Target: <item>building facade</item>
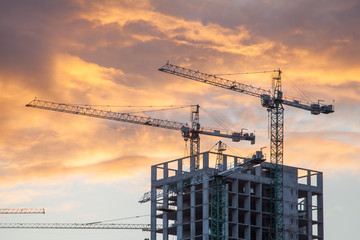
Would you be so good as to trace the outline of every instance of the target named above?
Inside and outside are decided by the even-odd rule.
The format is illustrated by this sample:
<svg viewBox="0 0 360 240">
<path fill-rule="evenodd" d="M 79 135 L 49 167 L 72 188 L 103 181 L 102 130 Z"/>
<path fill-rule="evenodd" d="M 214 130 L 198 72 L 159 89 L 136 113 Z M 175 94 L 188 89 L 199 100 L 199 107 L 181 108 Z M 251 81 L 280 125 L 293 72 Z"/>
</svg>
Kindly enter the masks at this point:
<svg viewBox="0 0 360 240">
<path fill-rule="evenodd" d="M 270 164 L 259 160 L 256 156 L 246 158 L 210 152 L 200 153 L 200 167 L 195 170 L 195 156 L 182 158 L 162 163 L 152 166 L 151 179 L 151 226 L 162 224 L 162 229 L 152 227 L 151 240 L 166 240 L 170 239 L 189 240 L 203 240 L 220 239 L 237 240 L 241 239 L 252 240 L 269 240 L 270 212 Z M 324 238 L 323 225 L 323 198 L 322 173 L 317 171 L 287 166 L 283 166 L 284 175 L 283 206 L 284 212 L 283 219 L 284 239 L 308 240 Z M 220 155 L 222 160 L 220 165 L 215 166 Z"/>
</svg>

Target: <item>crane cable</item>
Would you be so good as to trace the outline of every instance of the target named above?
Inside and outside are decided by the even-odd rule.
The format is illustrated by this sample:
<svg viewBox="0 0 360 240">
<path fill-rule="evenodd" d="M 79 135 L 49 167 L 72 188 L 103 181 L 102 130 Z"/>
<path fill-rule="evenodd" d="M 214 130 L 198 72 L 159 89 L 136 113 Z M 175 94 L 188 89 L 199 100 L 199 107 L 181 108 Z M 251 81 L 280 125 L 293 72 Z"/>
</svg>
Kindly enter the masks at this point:
<svg viewBox="0 0 360 240">
<path fill-rule="evenodd" d="M 240 156 L 240 154 L 233 149 L 228 145 L 227 146 L 227 150 L 228 150 L 234 154 L 236 156 Z"/>
<path fill-rule="evenodd" d="M 186 138 L 185 143 L 184 156 L 185 157 L 189 155 L 188 150 L 188 142 Z"/>
<path fill-rule="evenodd" d="M 230 132 L 234 132 L 229 128 L 218 119 L 213 115 L 206 111 L 205 109 L 201 108 L 201 110 L 205 113 L 217 123 L 226 130 Z"/>
<path fill-rule="evenodd" d="M 285 80 L 290 83 L 299 94 L 304 98 L 311 103 L 312 101 L 313 103 L 314 96 L 312 96 L 312 95 L 308 93 L 296 86 L 296 85 L 287 75 L 283 73 Z"/>
<path fill-rule="evenodd" d="M 125 113 L 129 113 L 133 114 L 136 113 L 140 113 L 153 112 L 170 110 L 186 108 L 193 106 L 194 105 L 178 105 L 160 106 L 151 106 L 153 105 L 147 106 L 135 106 L 127 105 L 129 106 L 113 105 L 101 105 L 83 104 L 71 104 L 69 105 L 88 107 L 103 107 L 126 108 L 157 108 L 161 107 L 161 109 L 147 110 L 137 111 L 133 111 L 127 112 Z"/>
<path fill-rule="evenodd" d="M 141 215 L 130 217 L 116 219 L 108 220 L 93 222 L 87 223 L 85 223 L 89 225 L 92 224 L 97 224 L 107 222 L 109 222 L 123 220 L 138 218 L 142 217 L 151 216 L 148 214 L 144 215 Z"/>
<path fill-rule="evenodd" d="M 227 144 L 226 144 L 223 142 L 221 143 L 225 144 L 226 148 L 226 150 L 230 150 L 235 156 L 240 156 L 240 154 L 233 149 Z M 219 143 L 218 141 L 217 143 L 210 148 L 209 151 L 213 150 Z"/>
<path fill-rule="evenodd" d="M 129 113 L 133 114 L 136 113 L 144 113 L 151 112 L 164 111 L 178 109 L 187 108 L 191 106 L 189 105 L 185 106 L 177 107 L 172 107 L 159 109 L 151 110 L 136 111 L 130 112 L 126 112 Z"/>
<path fill-rule="evenodd" d="M 227 144 L 225 144 L 226 146 L 226 150 L 228 150 L 235 156 L 239 156 L 241 155 L 237 152 Z M 216 144 L 209 149 L 209 151 L 213 150 L 218 144 L 218 141 Z"/>
<path fill-rule="evenodd" d="M 226 73 L 213 74 L 211 75 L 218 76 L 233 75 L 239 75 L 252 74 L 265 73 L 274 72 L 274 70 L 272 71 L 264 71 L 250 72 L 246 72 L 232 73 L 228 73 L 224 74 Z"/>
<path fill-rule="evenodd" d="M 209 149 L 209 151 L 213 150 L 218 144 L 219 142 L 216 143 L 216 144 Z"/>
<path fill-rule="evenodd" d="M 299 94 L 309 102 L 311 103 L 315 102 L 311 99 L 315 99 L 313 96 L 296 86 L 294 82 L 293 82 L 283 73 L 284 76 L 286 80 L 290 81 L 289 82 Z M 248 72 L 230 73 L 225 73 L 211 74 L 215 76 L 220 76 L 241 75 L 250 74 L 267 73 L 274 72 L 277 70 L 272 70 L 274 71 L 264 71 Z"/>
<path fill-rule="evenodd" d="M 157 106 L 151 105 L 105 105 L 107 104 L 102 105 L 90 104 L 71 104 L 69 105 L 81 106 L 85 106 L 94 107 L 92 106 L 101 107 L 111 107 L 128 108 L 144 108 L 149 107 L 147 108 L 158 107 L 182 107 L 193 106 L 191 105 L 161 105 Z"/>
</svg>

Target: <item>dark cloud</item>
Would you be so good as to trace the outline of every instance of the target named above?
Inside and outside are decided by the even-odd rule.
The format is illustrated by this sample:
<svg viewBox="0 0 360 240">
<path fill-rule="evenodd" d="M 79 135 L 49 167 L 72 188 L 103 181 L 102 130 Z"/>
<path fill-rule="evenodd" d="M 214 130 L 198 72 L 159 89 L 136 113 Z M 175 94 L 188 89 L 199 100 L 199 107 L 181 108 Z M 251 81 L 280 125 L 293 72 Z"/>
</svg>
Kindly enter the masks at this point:
<svg viewBox="0 0 360 240">
<path fill-rule="evenodd" d="M 51 39 L 44 38 L 44 36 L 39 36 L 35 34 L 30 34 L 18 32 L 14 29 L 0 25 L 0 31 L 5 37 L 0 38 L 0 48 L 1 53 L 0 62 L 0 71 L 7 76 L 15 75 L 18 78 L 14 78 L 15 81 L 19 79 L 29 87 L 46 87 L 52 81 L 52 68 L 53 60 L 52 51 L 50 47 L 51 43 Z"/>
<path fill-rule="evenodd" d="M 129 21 L 124 24 L 123 29 L 125 33 L 130 35 L 133 34 L 137 34 L 141 36 L 141 35 L 154 37 L 163 38 L 165 37 L 165 34 L 157 27 L 149 22 L 147 22 L 143 20 L 140 20 L 136 21 Z"/>
<path fill-rule="evenodd" d="M 54 54 L 58 49 L 58 34 L 59 26 L 67 19 L 74 14 L 78 8 L 69 1 L 35 1 L 6 1 L 1 4 L 0 13 L 0 32 L 2 37 L 0 39 L 0 72 L 6 76 L 18 76 L 12 80 L 20 80 L 27 87 L 39 90 L 42 88 L 50 89 L 53 79 L 53 61 Z"/>
<path fill-rule="evenodd" d="M 266 129 L 267 119 L 266 111 L 260 106 L 259 100 L 156 71 L 168 61 L 210 74 L 276 69 L 281 64 L 297 69 L 303 67 L 304 62 L 315 61 L 311 57 L 321 55 L 326 60 L 338 61 L 344 64 L 358 57 L 357 30 L 350 33 L 357 21 L 356 10 L 359 6 L 333 1 L 325 7 L 324 2 L 244 1 L 152 1 L 150 6 L 143 2 L 131 8 L 136 1 L 103 2 L 93 1 L 74 2 L 36 1 L 32 5 L 23 0 L 5 3 L 1 11 L 0 33 L 5 37 L 0 38 L 1 55 L 0 60 L 0 69 L 2 76 L 18 76 L 23 87 L 54 99 L 60 99 L 67 102 L 72 100 L 90 102 L 99 100 L 107 104 L 116 104 L 108 101 L 125 101 L 135 105 L 159 103 L 170 101 L 174 104 L 198 104 L 222 116 L 222 121 L 233 130 L 245 128 L 250 130 Z M 11 124 L 11 119 L 23 113 L 22 109 L 4 114 L 0 120 L 4 129 L 10 129 L 3 138 L 4 150 L 18 157 L 3 156 L 9 164 L 15 159 L 23 164 L 29 153 L 33 153 L 29 161 L 44 161 L 44 168 L 50 168 L 59 159 L 76 159 L 94 146 L 99 147 L 99 151 L 112 151 L 107 146 L 119 146 L 123 152 L 132 151 L 139 145 L 145 151 L 153 152 L 149 146 L 155 136 L 171 135 L 160 131 L 127 126 L 119 132 L 117 123 L 109 123 L 98 129 L 90 126 L 91 133 L 80 131 L 73 134 L 58 130 L 57 126 L 67 126 L 71 129 L 77 129 L 77 125 L 68 124 L 72 119 L 60 120 L 54 119 L 54 124 L 44 123 L 49 130 L 35 130 L 44 126 L 35 125 L 21 128 Z M 58 55 L 66 55 L 60 61 L 78 64 L 83 72 L 63 75 L 66 79 L 54 79 L 54 57 Z M 315 95 L 327 96 L 336 90 L 356 94 L 358 87 L 356 81 L 337 88 L 320 83 L 309 85 Z M 119 11 L 128 11 L 138 18 L 116 20 L 112 15 L 109 20 L 101 14 L 119 6 L 123 7 Z M 269 89 L 271 81 L 270 75 L 246 80 L 243 76 L 237 76 L 232 79 Z M 86 75 L 87 70 L 95 74 L 109 70 L 123 72 L 90 81 L 85 78 L 92 78 L 91 74 Z M 158 117 L 188 122 L 181 114 L 165 114 Z M 201 116 L 203 126 L 221 128 L 207 118 Z M 304 48 L 310 59 L 300 58 L 294 48 Z M 241 52 L 247 46 L 261 50 L 255 54 Z M 160 153 L 169 141 L 160 140 L 156 150 Z M 33 145 L 20 150 L 10 144 L 17 146 L 32 141 Z M 314 80 L 297 78 L 300 86 Z M 112 85 L 100 85 L 101 80 L 110 81 Z M 269 44 L 268 48 L 261 48 L 255 44 Z M 3 100 L 2 109 L 10 109 Z M 298 116 L 287 110 L 293 119 Z M 339 101 L 344 105 L 350 99 Z M 172 133 L 171 138 L 177 138 L 176 133 Z M 143 17 L 139 9 L 145 9 Z M 115 99 L 112 91 L 118 91 Z M 57 157 L 47 159 L 51 154 Z M 177 18 L 165 18 L 173 15 Z M 63 133 L 66 137 L 60 140 Z M 230 51 L 231 47 L 238 51 Z M 308 121 L 306 126 L 313 124 Z M 70 86 L 64 87 L 65 82 Z M 23 122 L 18 126 L 27 124 Z"/>
<path fill-rule="evenodd" d="M 34 198 L 25 189 L 35 183 L 39 189 L 51 182 L 64 186 L 58 193 L 67 193 L 71 185 L 84 180 L 104 182 L 110 188 L 126 188 L 126 193 L 116 194 L 115 199 L 130 201 L 127 196 L 141 192 L 146 186 L 134 190 L 129 181 L 119 184 L 111 181 L 125 177 L 133 180 L 148 177 L 150 165 L 184 156 L 184 143 L 180 132 L 171 130 L 28 108 L 23 106 L 35 96 L 56 102 L 103 105 L 158 105 L 199 104 L 205 111 L 200 111 L 201 126 L 217 129 L 228 128 L 236 132 L 244 128 L 256 134 L 256 146 L 246 142 L 232 143 L 230 139 L 224 140 L 243 156 L 268 145 L 268 113 L 261 105 L 259 99 L 157 71 L 168 59 L 172 63 L 211 74 L 261 71 L 281 68 L 299 88 L 306 90 L 317 99 L 325 99 L 327 104 L 335 97 L 335 114 L 313 116 L 307 111 L 286 106 L 285 119 L 285 159 L 287 164 L 340 172 L 360 172 L 357 158 L 360 127 L 357 120 L 360 116 L 359 99 L 360 85 L 358 77 L 360 51 L 359 38 L 360 1 L 324 0 L 250 0 L 198 0 L 194 1 L 174 0 L 64 0 L 60 1 L 40 0 L 1 1 L 0 14 L 0 85 L 2 92 L 0 99 L 0 167 L 0 183 L 4 186 L 18 186 L 19 191 L 4 191 L 3 195 L 25 205 L 23 198 Z M 134 114 L 190 123 L 190 110 L 185 110 L 144 113 L 137 109 Z M 267 89 L 271 89 L 271 75 L 243 75 L 224 77 Z M 209 150 L 220 139 L 201 135 L 201 151 Z M 59 210 L 62 205 L 56 194 L 51 193 L 53 209 Z M 130 112 L 135 108 L 105 108 L 118 112 Z M 284 95 L 292 94 L 284 77 Z M 80 189 L 89 189 L 89 184 L 84 182 Z M 67 196 L 81 196 L 78 191 Z"/>
<path fill-rule="evenodd" d="M 337 0 L 325 1 L 286 1 L 282 0 L 272 1 L 266 1 L 262 0 L 254 1 L 176 1 L 152 0 L 151 2 L 156 11 L 188 20 L 204 22 L 204 24 L 215 23 L 227 28 L 235 29 L 237 27 L 243 25 L 250 31 L 251 38 L 244 42 L 253 43 L 265 39 L 286 45 L 291 48 L 304 48 L 319 52 L 319 54 L 327 53 L 327 50 L 333 47 L 338 48 L 331 54 L 335 58 L 341 58 L 345 61 L 349 59 L 348 63 L 359 60 L 359 51 L 358 47 L 360 16 L 358 13 L 360 10 L 360 1 L 341 1 Z M 335 41 L 336 39 L 350 41 L 346 44 Z"/>
</svg>

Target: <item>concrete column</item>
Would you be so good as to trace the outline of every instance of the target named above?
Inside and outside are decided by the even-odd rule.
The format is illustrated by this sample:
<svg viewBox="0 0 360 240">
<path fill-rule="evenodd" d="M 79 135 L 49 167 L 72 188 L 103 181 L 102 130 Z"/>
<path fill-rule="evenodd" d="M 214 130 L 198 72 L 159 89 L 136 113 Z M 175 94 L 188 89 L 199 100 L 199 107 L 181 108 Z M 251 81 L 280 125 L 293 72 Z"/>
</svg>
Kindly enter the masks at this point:
<svg viewBox="0 0 360 240">
<path fill-rule="evenodd" d="M 318 208 L 317 215 L 319 224 L 318 225 L 318 236 L 320 237 L 324 237 L 324 226 L 323 209 L 323 196 L 324 195 L 320 194 L 317 196 L 317 200 Z"/>
<path fill-rule="evenodd" d="M 227 170 L 227 156 L 225 155 L 223 155 L 223 169 L 226 170 Z"/>
<path fill-rule="evenodd" d="M 209 167 L 209 153 L 207 152 L 206 151 L 203 155 L 203 168 L 205 169 Z"/>
<path fill-rule="evenodd" d="M 307 192 L 306 203 L 306 208 L 308 220 L 307 228 L 308 226 L 307 232 L 308 236 L 308 240 L 312 240 L 312 192 L 310 191 Z"/>
<path fill-rule="evenodd" d="M 261 212 L 258 215 L 257 224 L 261 227 L 257 237 L 258 240 L 262 240 L 263 223 L 262 222 L 263 215 L 262 212 L 263 212 L 262 205 L 262 197 L 263 199 L 262 192 L 262 183 L 260 183 L 257 188 L 257 196 L 261 196 L 261 197 L 258 201 L 258 210 Z M 261 166 L 257 167 L 261 170 Z"/>
<path fill-rule="evenodd" d="M 181 175 L 182 174 L 183 160 L 184 159 L 178 159 L 178 167 L 176 175 L 177 173 L 177 175 Z"/>
<path fill-rule="evenodd" d="M 195 156 L 191 156 L 190 159 L 190 170 L 191 172 L 195 171 Z"/>
<path fill-rule="evenodd" d="M 323 192 L 323 173 L 319 172 L 317 175 L 317 186 L 320 187 L 321 187 L 321 191 Z"/>
<path fill-rule="evenodd" d="M 190 189 L 191 193 L 190 191 L 190 235 L 191 239 L 195 239 L 195 215 L 196 211 L 195 206 L 195 186 L 191 186 Z"/>
<path fill-rule="evenodd" d="M 225 197 L 224 195 L 225 199 L 224 198 L 225 202 L 225 227 L 224 231 L 225 235 L 225 239 L 228 239 L 229 237 L 229 222 L 228 215 L 229 217 L 228 198 L 228 187 L 226 184 Z"/>
<path fill-rule="evenodd" d="M 157 165 L 151 167 L 151 180 L 152 182 L 157 180 L 157 170 L 156 166 Z"/>
<path fill-rule="evenodd" d="M 164 179 L 168 178 L 168 163 L 164 163 L 163 165 L 164 165 L 163 173 L 163 177 Z"/>
<path fill-rule="evenodd" d="M 236 157 L 234 157 L 234 167 L 236 167 L 239 162 L 238 163 L 238 158 Z"/>
<path fill-rule="evenodd" d="M 162 212 L 163 218 L 163 240 L 168 240 L 168 213 L 165 211 Z M 166 209 L 168 208 L 168 194 L 167 196 L 168 189 L 168 185 L 164 185 L 163 188 L 163 208 Z M 167 163 L 166 165 L 166 170 L 167 168 Z M 163 174 L 166 175 L 168 174 Z M 165 176 L 164 177 L 165 179 Z"/>
<path fill-rule="evenodd" d="M 245 239 L 250 239 L 251 231 L 249 226 L 251 225 L 250 212 L 250 183 L 248 180 L 245 185 L 245 193 L 247 196 L 244 203 L 244 209 L 246 209 L 244 220 L 246 226 L 247 225 L 248 227 L 246 227 L 245 232 Z"/>
<path fill-rule="evenodd" d="M 262 168 L 260 164 L 259 166 L 256 166 L 255 169 L 255 175 L 257 176 L 261 176 L 262 172 Z"/>
<path fill-rule="evenodd" d="M 168 219 L 167 212 L 165 211 L 162 212 L 163 218 L 163 240 L 168 240 Z M 169 186 L 165 185 L 163 187 L 163 202 L 162 204 L 164 209 L 168 208 L 168 187 Z M 168 163 L 164 163 L 163 176 L 164 180 L 168 178 L 169 169 L 168 171 Z"/>
<path fill-rule="evenodd" d="M 156 240 L 156 230 L 155 232 L 156 226 L 156 197 L 151 197 L 151 240 Z M 156 196 L 156 189 L 154 186 L 151 190 L 151 196 Z"/>
<path fill-rule="evenodd" d="M 151 240 L 156 240 L 156 230 L 155 232 L 156 226 L 156 187 L 151 187 L 151 227 Z M 151 169 L 151 180 L 152 182 L 156 181 L 157 177 L 157 171 L 156 166 L 152 166 Z"/>
<path fill-rule="evenodd" d="M 307 177 L 306 175 L 307 181 L 307 185 L 310 186 L 311 186 L 311 171 L 309 170 L 307 170 Z"/>
<path fill-rule="evenodd" d="M 182 191 L 180 191 L 177 196 L 177 230 L 177 237 L 178 239 L 182 239 L 183 237 L 183 200 Z M 181 184 L 181 181 L 180 183 L 177 184 Z"/>
<path fill-rule="evenodd" d="M 239 201 L 239 195 L 237 194 L 235 194 L 233 201 L 233 206 L 234 206 L 236 210 L 235 211 L 235 218 L 236 222 L 238 222 L 239 214 L 239 204 L 238 199 Z M 238 193 L 238 180 L 233 180 L 232 184 L 233 188 L 233 192 Z M 235 230 L 233 235 L 235 238 L 239 238 L 239 230 L 237 225 L 235 225 Z M 234 162 L 237 163 L 237 160 Z"/>
<path fill-rule="evenodd" d="M 209 201 L 209 181 L 204 181 L 203 184 L 203 203 L 202 201 L 203 207 L 203 240 L 209 240 Z"/>
</svg>

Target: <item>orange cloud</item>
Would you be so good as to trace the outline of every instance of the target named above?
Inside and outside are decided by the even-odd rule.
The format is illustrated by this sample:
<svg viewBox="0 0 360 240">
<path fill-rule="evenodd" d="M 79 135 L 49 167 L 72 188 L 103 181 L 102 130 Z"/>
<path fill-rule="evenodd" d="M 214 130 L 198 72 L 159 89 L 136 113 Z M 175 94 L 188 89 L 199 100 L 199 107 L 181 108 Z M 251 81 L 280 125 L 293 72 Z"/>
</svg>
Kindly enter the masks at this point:
<svg viewBox="0 0 360 240">
<path fill-rule="evenodd" d="M 246 128 L 257 131 L 261 144 L 268 143 L 266 132 L 267 116 L 258 99 L 167 75 L 156 71 L 168 58 L 178 64 L 212 74 L 271 70 L 281 67 L 287 76 L 301 88 L 310 89 L 310 94 L 320 99 L 336 99 L 346 113 L 356 111 L 345 107 L 350 103 L 356 106 L 359 99 L 359 68 L 333 56 L 355 43 L 347 36 L 334 38 L 332 47 L 321 49 L 314 49 L 306 45 L 294 45 L 289 41 L 278 41 L 271 36 L 257 32 L 253 25 L 245 24 L 227 25 L 219 21 L 206 21 L 162 13 L 154 8 L 150 1 L 126 1 L 88 4 L 88 1 L 74 1 L 82 7 L 76 13 L 68 14 L 66 19 L 55 21 L 42 32 L 25 37 L 31 40 L 32 52 L 27 44 L 18 44 L 8 49 L 20 49 L 19 58 L 0 72 L 2 93 L 0 98 L 1 116 L 0 156 L 2 160 L 2 182 L 18 182 L 30 179 L 64 175 L 89 174 L 106 178 L 129 176 L 134 171 L 146 170 L 154 162 L 169 160 L 183 152 L 184 146 L 179 132 L 144 127 L 53 112 L 25 108 L 24 105 L 36 96 L 48 100 L 69 103 L 79 103 L 101 105 L 163 105 L 198 104 L 219 114 L 231 128 Z M 286 121 L 293 129 L 305 122 L 308 131 L 312 124 L 323 128 L 323 136 L 310 137 L 301 135 L 296 139 L 286 135 L 286 152 L 289 163 L 303 165 L 305 156 L 314 168 L 336 168 L 337 159 L 345 159 L 341 168 L 358 169 L 358 165 L 351 160 L 358 149 L 354 143 L 345 142 L 340 139 L 330 139 L 324 129 L 326 124 L 331 128 L 343 128 L 344 119 L 331 117 L 331 123 L 321 124 L 310 123 L 305 117 L 291 113 Z M 271 88 L 271 76 L 247 75 L 238 75 L 231 78 L 251 85 Z M 151 113 L 160 118 L 189 122 L 189 114 L 187 110 L 185 113 Z M 299 37 L 310 34 L 311 30 L 302 25 L 288 32 Z M 298 95 L 290 91 L 284 77 L 284 95 Z M 213 145 L 217 140 L 203 138 L 204 147 Z M 203 126 L 217 125 L 201 115 Z M 346 125 L 352 131 L 359 131 L 349 119 Z M 130 111 L 123 108 L 112 108 L 111 111 Z M 24 36 L 20 34 L 6 34 L 12 36 Z M 339 135 L 347 135 L 341 129 Z M 299 152 L 307 153 L 300 157 Z"/>
<path fill-rule="evenodd" d="M 262 42 L 250 44 L 244 44 L 244 42 L 250 39 L 250 35 L 245 26 L 239 26 L 234 29 L 230 28 L 226 28 L 214 23 L 204 24 L 198 21 L 191 21 L 169 15 L 164 14 L 154 11 L 148 1 L 141 1 L 141 4 L 129 7 L 127 4 L 122 5 L 120 4 L 115 7 L 111 5 L 95 4 L 93 9 L 82 14 L 81 17 L 97 24 L 95 26 L 111 24 L 116 23 L 121 29 L 132 23 L 136 24 L 145 22 L 152 28 L 156 28 L 158 32 L 155 36 L 149 32 L 144 31 L 136 33 L 132 33 L 132 37 L 141 41 L 150 41 L 155 39 L 160 40 L 172 41 L 180 45 L 185 45 L 202 48 L 208 48 L 223 52 L 253 56 L 258 56 L 262 54 L 273 47 L 275 43 L 262 41 Z"/>
<path fill-rule="evenodd" d="M 331 172 L 344 171 L 344 170 L 356 172 L 360 170 L 360 165 L 357 154 L 360 149 L 359 145 L 348 144 L 354 142 L 358 142 L 360 139 L 360 134 L 353 134 L 345 133 L 341 134 L 337 133 L 330 134 L 326 133 L 306 133 L 296 134 L 292 133 L 287 135 L 286 147 L 285 164 L 296 166 L 300 166 L 321 171 Z M 348 141 L 340 140 L 345 137 Z"/>
<path fill-rule="evenodd" d="M 180 132 L 164 130 L 151 129 L 141 126 L 134 126 L 130 124 L 100 120 L 60 113 L 35 109 L 25 108 L 25 104 L 32 98 L 32 91 L 24 88 L 16 82 L 1 82 L 8 90 L 1 98 L 2 108 L 5 113 L 2 117 L 3 133 L 1 139 L 0 155 L 3 160 L 3 164 L 1 181 L 9 183 L 23 181 L 30 179 L 71 174 L 78 174 L 84 172 L 105 177 L 121 177 L 128 176 L 137 169 L 149 169 L 149 163 L 162 159 L 176 148 L 171 142 L 183 142 Z M 89 63 L 77 57 L 66 54 L 60 54 L 55 58 L 53 96 L 47 100 L 71 103 L 86 103 L 100 104 L 105 102 L 123 106 L 140 104 L 159 105 L 173 104 L 176 100 L 165 94 L 157 92 L 157 98 L 153 98 L 153 93 L 116 83 L 114 79 L 120 79 L 128 77 L 120 70 L 103 67 L 93 63 Z M 146 153 L 142 156 L 137 154 L 139 146 Z M 186 112 L 185 123 L 189 112 Z M 161 136 L 166 133 L 167 139 Z M 145 154 L 153 157 L 145 157 Z"/>
</svg>

